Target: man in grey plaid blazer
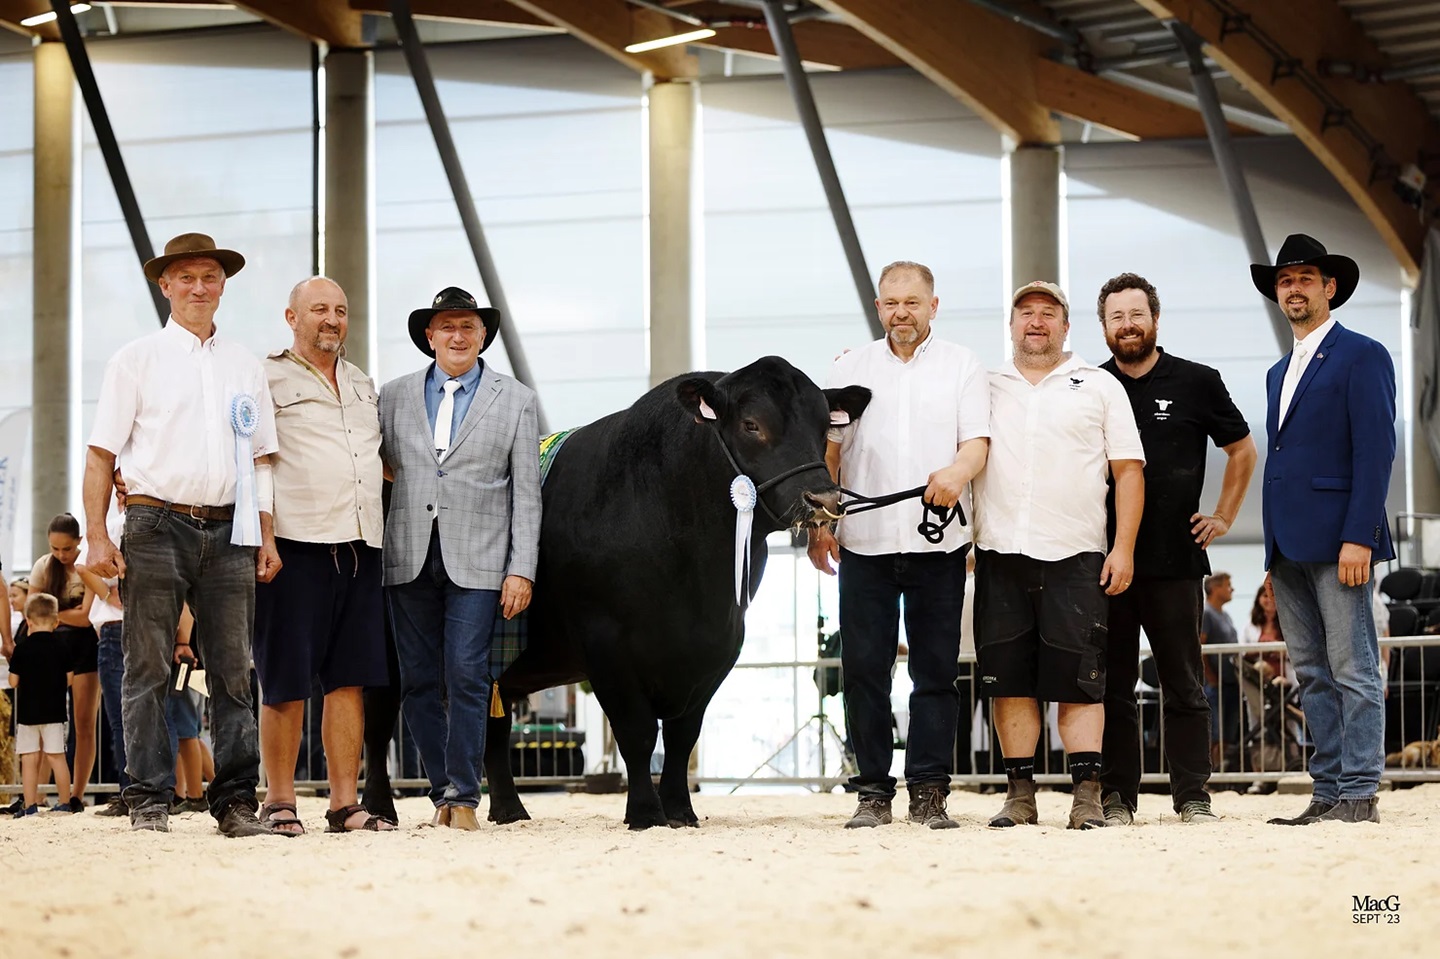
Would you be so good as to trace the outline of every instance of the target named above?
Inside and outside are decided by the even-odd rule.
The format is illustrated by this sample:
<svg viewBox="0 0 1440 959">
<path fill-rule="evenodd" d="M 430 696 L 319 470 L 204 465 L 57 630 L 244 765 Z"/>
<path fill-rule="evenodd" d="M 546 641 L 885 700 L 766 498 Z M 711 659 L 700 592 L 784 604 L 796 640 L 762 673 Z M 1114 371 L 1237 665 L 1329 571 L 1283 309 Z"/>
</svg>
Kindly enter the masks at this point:
<svg viewBox="0 0 1440 959">
<path fill-rule="evenodd" d="M 467 292 L 451 287 L 438 294 L 430 308 L 413 311 L 408 319 L 411 338 L 435 363 L 385 384 L 380 397 L 382 455 L 395 480 L 384 538 L 384 579 L 399 661 L 404 713 L 424 763 L 436 809 L 433 825 L 477 830 L 479 779 L 492 684 L 489 668 L 491 630 L 497 608 L 509 619 L 528 607 L 536 568 L 541 516 L 536 399 L 531 389 L 488 367 L 478 355 L 493 342 L 500 323 L 499 311 L 480 307 Z M 440 698 L 442 673 L 448 700 L 448 713 Z"/>
</svg>

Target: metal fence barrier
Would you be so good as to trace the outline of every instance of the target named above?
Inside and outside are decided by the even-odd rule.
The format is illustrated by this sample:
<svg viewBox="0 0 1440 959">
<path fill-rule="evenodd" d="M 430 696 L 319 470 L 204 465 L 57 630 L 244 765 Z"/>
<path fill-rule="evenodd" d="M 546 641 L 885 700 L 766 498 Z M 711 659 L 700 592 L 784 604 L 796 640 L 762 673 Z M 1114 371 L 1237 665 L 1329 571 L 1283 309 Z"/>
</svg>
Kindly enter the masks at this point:
<svg viewBox="0 0 1440 959">
<path fill-rule="evenodd" d="M 1313 748 L 1282 643 L 1207 645 L 1203 652 L 1216 680 L 1211 787 L 1270 791 L 1282 778 L 1304 777 Z M 846 741 L 841 696 L 824 694 L 820 680 L 827 668 L 830 690 L 838 690 L 839 658 L 740 663 L 731 684 L 747 671 L 766 670 L 789 674 L 797 723 L 792 732 L 753 734 L 750 753 L 732 748 L 728 767 L 696 775 L 692 756 L 692 782 L 717 786 L 792 785 L 824 790 L 841 786 L 855 770 Z M 1382 638 L 1380 647 L 1388 654 L 1385 711 L 1386 782 L 1440 782 L 1440 635 Z M 576 724 L 582 698 L 574 687 L 563 687 L 534 696 L 517 710 L 511 738 L 511 766 L 520 788 L 578 784 L 588 770 L 614 773 L 622 769 L 604 723 Z M 979 694 L 972 658 L 960 662 L 958 733 L 951 782 L 971 786 L 999 786 L 1006 782 L 1001 754 L 990 720 L 990 704 Z M 1143 786 L 1162 791 L 1169 784 L 1164 754 L 1164 694 L 1143 651 L 1137 693 Z M 297 790 L 323 792 L 327 786 L 320 727 L 322 699 L 317 692 L 308 704 L 296 777 Z M 394 788 L 403 794 L 422 795 L 427 786 L 419 756 L 401 718 L 384 759 Z M 1052 707 L 1047 710 L 1037 754 L 1036 780 L 1044 785 L 1069 783 Z M 97 767 L 89 794 L 104 799 L 118 790 L 104 705 L 99 719 Z M 904 749 L 905 717 L 896 716 L 896 751 Z M 0 784 L 0 793 L 18 793 L 19 787 Z"/>
</svg>

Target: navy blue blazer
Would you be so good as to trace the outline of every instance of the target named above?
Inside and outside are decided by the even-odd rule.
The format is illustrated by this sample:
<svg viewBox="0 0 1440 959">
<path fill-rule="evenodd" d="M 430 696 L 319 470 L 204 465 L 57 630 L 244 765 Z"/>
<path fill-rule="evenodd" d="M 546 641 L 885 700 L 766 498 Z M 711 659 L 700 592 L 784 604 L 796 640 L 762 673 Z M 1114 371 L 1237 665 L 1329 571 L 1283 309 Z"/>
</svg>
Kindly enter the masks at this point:
<svg viewBox="0 0 1440 959">
<path fill-rule="evenodd" d="M 1392 359 L 1381 343 L 1335 324 L 1315 353 L 1298 385 L 1284 423 L 1277 422 L 1281 389 L 1291 358 L 1289 353 L 1267 371 L 1267 453 L 1262 494 L 1266 569 L 1270 568 L 1276 547 L 1291 561 L 1336 563 L 1343 542 L 1370 546 L 1372 563 L 1394 558 L 1385 505 L 1395 453 L 1396 384 Z"/>
</svg>

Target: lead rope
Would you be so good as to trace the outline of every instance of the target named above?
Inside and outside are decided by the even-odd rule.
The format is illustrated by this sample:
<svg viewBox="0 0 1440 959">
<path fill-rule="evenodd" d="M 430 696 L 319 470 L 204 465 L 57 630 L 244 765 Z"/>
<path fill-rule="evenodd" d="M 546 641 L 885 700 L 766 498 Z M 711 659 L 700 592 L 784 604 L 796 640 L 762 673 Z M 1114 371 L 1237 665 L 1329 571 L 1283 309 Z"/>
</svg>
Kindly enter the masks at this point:
<svg viewBox="0 0 1440 959">
<path fill-rule="evenodd" d="M 945 530 L 957 517 L 961 526 L 968 525 L 963 509 L 958 502 L 952 507 L 945 507 L 923 501 L 922 517 L 916 528 L 918 534 L 931 544 L 940 544 L 943 540 Z M 874 510 L 913 498 L 922 497 L 928 486 L 922 485 L 909 490 L 872 497 L 841 487 L 840 491 L 852 498 L 841 504 L 841 514 L 837 516 L 826 511 L 831 518 L 837 520 L 845 516 Z"/>
</svg>

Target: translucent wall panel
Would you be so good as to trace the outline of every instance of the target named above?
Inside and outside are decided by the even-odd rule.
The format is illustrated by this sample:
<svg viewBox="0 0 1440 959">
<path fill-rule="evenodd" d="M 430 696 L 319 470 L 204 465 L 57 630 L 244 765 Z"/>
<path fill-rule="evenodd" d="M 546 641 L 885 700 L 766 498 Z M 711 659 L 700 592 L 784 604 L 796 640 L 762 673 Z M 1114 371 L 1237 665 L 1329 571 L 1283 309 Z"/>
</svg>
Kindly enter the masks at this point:
<svg viewBox="0 0 1440 959">
<path fill-rule="evenodd" d="M 28 48 L 7 41 L 0 48 L 0 169 L 0 343 L 0 425 L 13 415 L 30 409 L 32 399 L 32 311 L 33 298 L 32 253 L 33 202 L 33 58 Z M 11 541 L 0 542 L 0 558 L 7 575 L 29 557 L 29 492 L 31 483 L 26 440 L 23 434 L 17 439 L 23 451 L 8 444 L 0 453 L 7 461 L 4 477 L 5 488 L 0 491 L 0 508 L 16 510 L 15 529 L 23 531 Z M 15 431 L 0 426 L 0 440 Z M 25 468 L 16 470 L 23 453 Z"/>
<path fill-rule="evenodd" d="M 640 78 L 569 36 L 431 47 L 429 52 L 439 92 L 513 315 L 504 319 L 519 335 L 554 429 L 578 425 L 630 404 L 647 386 L 643 245 L 643 157 Z M 486 297 L 413 82 L 398 51 L 377 55 L 376 104 L 379 379 L 384 382 L 429 362 L 409 341 L 404 321 L 411 310 L 428 304 L 439 289 L 456 284 L 484 301 Z M 499 370 L 511 372 L 501 343 L 484 355 Z"/>
<path fill-rule="evenodd" d="M 282 317 L 290 287 L 312 271 L 312 120 L 309 45 L 283 31 L 262 27 L 238 32 L 109 40 L 89 44 L 91 60 L 154 248 L 159 252 L 173 235 L 199 231 L 246 256 L 246 269 L 228 281 L 216 325 L 259 355 L 290 344 L 292 336 Z M 88 435 L 105 362 L 120 345 L 157 328 L 157 317 L 106 169 L 87 118 L 84 124 L 81 278 L 84 434 Z"/>
<path fill-rule="evenodd" d="M 838 352 L 871 339 L 809 149 L 782 79 L 767 77 L 709 82 L 703 87 L 705 254 L 708 366 L 732 369 L 767 353 L 781 354 L 818 380 Z M 1002 341 L 995 328 L 1003 307 L 1001 225 L 1000 139 L 991 128 L 929 82 L 906 70 L 811 75 L 816 100 L 871 273 L 897 258 L 924 262 L 935 271 L 941 310 L 935 326 L 940 335 L 971 345 L 987 363 L 999 359 Z"/>
</svg>

